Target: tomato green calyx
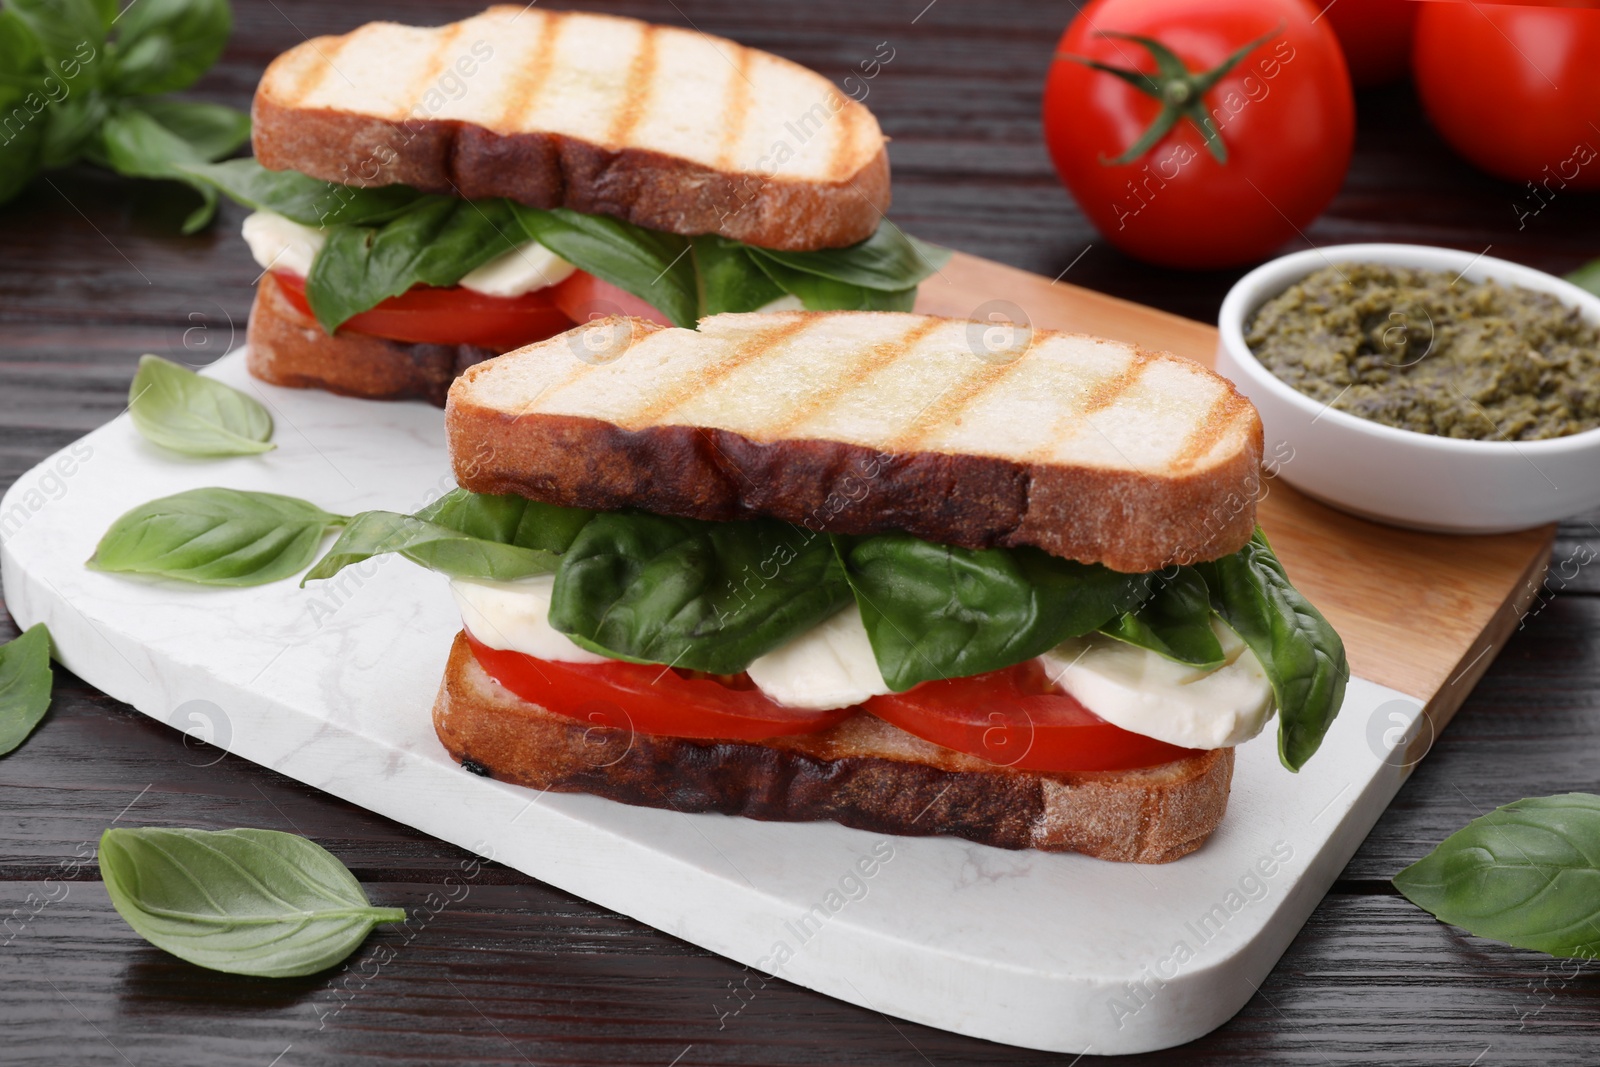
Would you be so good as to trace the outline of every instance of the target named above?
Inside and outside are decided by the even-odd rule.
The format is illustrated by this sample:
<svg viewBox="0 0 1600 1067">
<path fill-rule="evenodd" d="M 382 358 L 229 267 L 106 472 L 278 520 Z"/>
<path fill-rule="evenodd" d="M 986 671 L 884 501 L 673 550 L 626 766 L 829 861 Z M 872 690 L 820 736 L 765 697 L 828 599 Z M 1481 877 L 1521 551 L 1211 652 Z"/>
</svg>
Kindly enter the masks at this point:
<svg viewBox="0 0 1600 1067">
<path fill-rule="evenodd" d="M 1145 155 L 1182 119 L 1187 119 L 1198 131 L 1211 155 L 1221 164 L 1227 164 L 1227 148 L 1204 106 L 1204 95 L 1253 51 L 1283 32 L 1285 26 L 1281 23 L 1274 30 L 1243 45 L 1209 71 L 1193 72 L 1166 46 L 1152 37 L 1101 30 L 1097 36 L 1130 41 L 1144 48 L 1155 62 L 1157 69 L 1154 74 L 1118 67 L 1079 55 L 1061 53 L 1057 56 L 1117 77 L 1159 102 L 1163 107 L 1154 121 L 1128 149 L 1114 159 L 1101 156 L 1101 164 L 1108 166 L 1126 165 Z"/>
</svg>

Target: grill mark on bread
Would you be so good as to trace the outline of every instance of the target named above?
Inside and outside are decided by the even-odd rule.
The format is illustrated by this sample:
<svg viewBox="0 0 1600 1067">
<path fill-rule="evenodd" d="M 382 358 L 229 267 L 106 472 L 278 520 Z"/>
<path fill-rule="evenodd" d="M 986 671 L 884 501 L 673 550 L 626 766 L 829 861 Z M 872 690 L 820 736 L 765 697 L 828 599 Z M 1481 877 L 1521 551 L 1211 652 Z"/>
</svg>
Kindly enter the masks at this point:
<svg viewBox="0 0 1600 1067">
<path fill-rule="evenodd" d="M 930 318 L 916 325 L 899 339 L 874 345 L 866 359 L 857 359 L 849 370 L 840 374 L 830 387 L 826 388 L 805 401 L 796 405 L 787 417 L 773 426 L 769 435 L 774 438 L 781 438 L 842 396 L 848 391 L 859 388 L 868 377 L 890 366 L 913 350 L 922 339 L 942 325 L 941 320 Z"/>
<path fill-rule="evenodd" d="M 1126 369 L 1094 390 L 1079 415 L 1086 418 L 1110 406 L 1132 389 L 1155 359 L 1155 354 L 1140 348 L 1135 350 Z"/>
<path fill-rule="evenodd" d="M 320 38 L 309 42 L 314 49 L 318 61 L 306 64 L 305 72 L 294 84 L 291 90 L 292 106 L 296 106 L 321 87 L 322 83 L 336 70 L 334 58 L 356 39 L 357 32 L 346 35 Z"/>
<path fill-rule="evenodd" d="M 535 47 L 533 56 L 519 83 L 510 88 L 506 94 L 507 102 L 499 119 L 499 125 L 508 129 L 514 129 L 519 118 L 529 112 L 550 76 L 554 63 L 558 41 L 566 24 L 566 13 L 557 11 L 542 12 L 544 17 L 543 28 Z"/>
<path fill-rule="evenodd" d="M 657 26 L 644 24 L 641 31 L 638 50 L 633 57 L 625 85 L 622 103 L 606 138 L 613 147 L 622 145 L 644 115 L 654 88 L 654 74 L 657 64 Z"/>
<path fill-rule="evenodd" d="M 403 109 L 402 120 L 416 117 L 418 106 L 428 92 L 436 89 L 437 83 L 448 63 L 447 52 L 452 49 L 469 27 L 466 22 L 458 22 L 442 28 L 434 47 L 427 60 L 421 65 L 408 90 L 406 98 L 415 102 Z"/>
<path fill-rule="evenodd" d="M 989 364 L 974 357 L 979 366 L 977 373 L 968 375 L 949 386 L 914 417 L 904 431 L 890 440 L 886 448 L 891 451 L 916 451 L 918 445 L 937 425 L 958 423 L 960 414 L 977 398 L 998 384 L 1025 361 L 1025 356 L 997 365 Z"/>
<path fill-rule="evenodd" d="M 741 47 L 735 68 L 735 75 L 730 81 L 723 108 L 726 123 L 717 158 L 717 167 L 731 169 L 738 147 L 742 142 L 751 102 L 751 85 L 749 74 L 752 52 Z"/>
<path fill-rule="evenodd" d="M 830 157 L 827 176 L 834 181 L 848 178 L 850 174 L 849 159 L 855 148 L 857 118 L 854 111 L 856 101 L 842 97 L 830 88 L 828 102 L 842 104 L 838 109 L 831 109 L 831 119 L 840 123 Z"/>
<path fill-rule="evenodd" d="M 1184 471 L 1191 469 L 1232 429 L 1238 409 L 1235 398 L 1227 394 L 1222 394 L 1217 399 L 1197 426 L 1185 439 L 1174 458 L 1170 461 L 1175 470 Z"/>
<path fill-rule="evenodd" d="M 700 394 L 710 391 L 724 379 L 747 363 L 762 356 L 765 352 L 809 327 L 811 322 L 804 316 L 796 316 L 778 323 L 771 328 L 744 339 L 731 354 L 721 359 L 714 365 L 700 372 L 692 382 L 686 382 L 677 389 L 657 399 L 627 421 L 635 424 L 659 423 L 669 413 Z"/>
</svg>

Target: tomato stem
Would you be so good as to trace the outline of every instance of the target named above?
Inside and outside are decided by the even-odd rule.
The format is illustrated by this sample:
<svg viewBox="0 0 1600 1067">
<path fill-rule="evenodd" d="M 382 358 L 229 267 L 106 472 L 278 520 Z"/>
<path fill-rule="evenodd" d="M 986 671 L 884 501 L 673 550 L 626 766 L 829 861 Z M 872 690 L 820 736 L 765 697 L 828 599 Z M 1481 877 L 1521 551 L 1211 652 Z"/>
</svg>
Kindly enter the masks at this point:
<svg viewBox="0 0 1600 1067">
<path fill-rule="evenodd" d="M 1215 67 L 1206 71 L 1192 71 L 1166 46 L 1152 37 L 1101 30 L 1097 36 L 1126 40 L 1141 46 L 1149 53 L 1157 68 L 1154 74 L 1115 66 L 1079 55 L 1059 52 L 1057 58 L 1073 61 L 1118 78 L 1161 103 L 1161 111 L 1142 135 L 1119 156 L 1110 159 L 1102 154 L 1100 161 L 1105 166 L 1126 165 L 1145 155 L 1182 119 L 1186 119 L 1197 129 L 1211 155 L 1221 164 L 1227 164 L 1227 148 L 1205 108 L 1204 95 L 1253 51 L 1283 32 L 1284 26 L 1281 22 L 1274 30 L 1241 46 Z"/>
</svg>

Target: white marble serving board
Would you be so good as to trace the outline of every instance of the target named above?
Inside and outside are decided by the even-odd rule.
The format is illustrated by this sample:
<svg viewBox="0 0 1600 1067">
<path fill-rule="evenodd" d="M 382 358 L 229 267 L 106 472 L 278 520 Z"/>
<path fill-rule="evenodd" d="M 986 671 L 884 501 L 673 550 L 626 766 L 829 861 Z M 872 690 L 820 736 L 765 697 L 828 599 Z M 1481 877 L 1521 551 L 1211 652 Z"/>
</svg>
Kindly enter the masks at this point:
<svg viewBox="0 0 1600 1067">
<path fill-rule="evenodd" d="M 106 527 L 125 510 L 156 497 L 207 485 L 290 493 L 342 514 L 380 508 L 410 512 L 452 485 L 440 411 L 419 404 L 363 402 L 263 385 L 248 377 L 237 351 L 208 372 L 264 401 L 275 415 L 277 450 L 259 457 L 199 461 L 149 445 L 123 415 L 24 475 L 0 503 L 4 599 L 20 627 L 47 622 L 62 662 L 78 676 L 148 715 L 199 734 L 234 753 L 762 971 L 892 1016 L 1008 1044 L 1069 1053 L 1133 1053 L 1180 1044 L 1212 1030 L 1244 1006 L 1401 784 L 1405 737 L 1420 708 L 1415 699 L 1358 678 L 1320 753 L 1299 776 L 1279 766 L 1272 731 L 1240 748 L 1228 814 L 1201 851 L 1173 864 L 1149 867 L 985 847 L 947 838 L 891 838 L 829 824 L 780 824 L 627 806 L 587 796 L 542 794 L 465 773 L 436 741 L 429 714 L 458 617 L 443 579 L 390 557 L 302 591 L 292 580 L 250 589 L 213 589 L 94 573 L 83 566 Z"/>
</svg>

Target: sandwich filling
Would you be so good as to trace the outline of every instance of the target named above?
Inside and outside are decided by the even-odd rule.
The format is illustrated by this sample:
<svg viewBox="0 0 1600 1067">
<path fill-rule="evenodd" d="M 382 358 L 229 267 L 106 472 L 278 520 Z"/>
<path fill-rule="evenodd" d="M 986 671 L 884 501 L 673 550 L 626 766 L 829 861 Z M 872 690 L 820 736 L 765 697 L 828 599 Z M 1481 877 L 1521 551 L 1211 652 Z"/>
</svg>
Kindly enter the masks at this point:
<svg viewBox="0 0 1600 1067">
<path fill-rule="evenodd" d="M 504 352 L 540 340 L 597 316 L 630 315 L 691 329 L 704 315 L 785 308 L 910 310 L 919 284 L 947 259 L 949 253 L 911 238 L 885 219 L 873 235 L 852 246 L 801 252 L 767 249 L 712 234 L 687 236 L 646 229 L 616 218 L 559 208 L 545 209 L 502 198 L 472 200 L 426 193 L 401 185 L 358 187 L 325 181 L 292 171 L 267 171 L 251 158 L 185 167 L 186 174 L 252 209 L 243 231 L 255 259 L 290 303 L 330 335 L 342 329 L 409 343 L 472 344 Z"/>
<path fill-rule="evenodd" d="M 1055 557 L 1033 547 L 966 549 L 893 533 L 843 537 L 767 518 L 717 522 L 635 512 L 597 512 L 456 490 L 411 516 L 376 511 L 355 516 L 307 580 L 323 579 L 380 552 L 397 552 L 450 578 L 470 647 L 484 671 L 507 690 L 552 714 L 604 726 L 678 737 L 756 741 L 828 730 L 854 715 L 871 714 L 917 737 L 1001 766 L 1044 772 L 1100 771 L 1155 766 L 1253 738 L 1277 715 L 1280 757 L 1295 770 L 1314 752 L 1339 706 L 1348 669 L 1337 633 L 1290 584 L 1260 531 L 1243 549 L 1210 562 L 1136 575 Z"/>
</svg>

